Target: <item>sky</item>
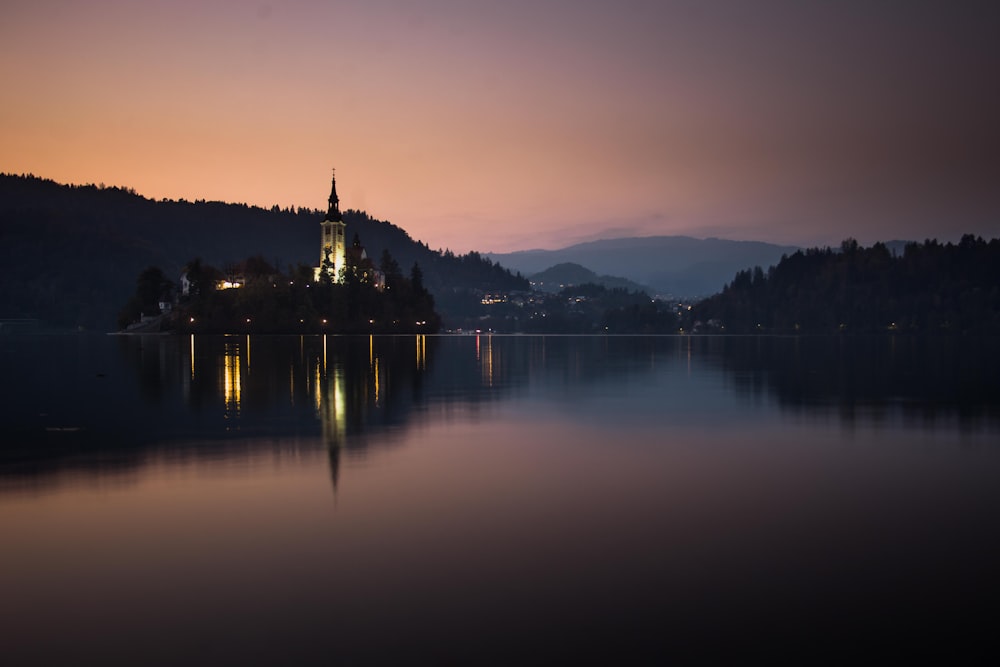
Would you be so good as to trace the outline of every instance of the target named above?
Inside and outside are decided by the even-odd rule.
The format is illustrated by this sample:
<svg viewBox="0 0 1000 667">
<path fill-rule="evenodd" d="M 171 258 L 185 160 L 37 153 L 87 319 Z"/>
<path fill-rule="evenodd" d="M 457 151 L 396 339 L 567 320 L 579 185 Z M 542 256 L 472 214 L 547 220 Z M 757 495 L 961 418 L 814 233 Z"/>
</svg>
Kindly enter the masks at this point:
<svg viewBox="0 0 1000 667">
<path fill-rule="evenodd" d="M 396 223 L 432 248 L 483 252 L 558 247 L 600 238 L 673 234 L 807 245 L 837 245 L 848 236 L 862 241 L 1000 236 L 1000 6 L 997 2 L 898 0 L 413 0 L 321 1 L 125 0 L 5 0 L 0 11 L 0 173 L 28 173 L 66 183 L 98 183 L 131 187 L 148 197 L 324 208 L 334 167 L 341 204 Z"/>
</svg>

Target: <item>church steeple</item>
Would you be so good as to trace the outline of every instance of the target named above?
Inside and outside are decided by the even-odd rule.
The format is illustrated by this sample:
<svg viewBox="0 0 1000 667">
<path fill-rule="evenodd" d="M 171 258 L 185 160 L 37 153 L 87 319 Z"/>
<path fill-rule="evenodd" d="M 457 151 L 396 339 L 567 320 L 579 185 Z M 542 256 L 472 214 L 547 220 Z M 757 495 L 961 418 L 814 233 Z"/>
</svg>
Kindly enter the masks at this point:
<svg viewBox="0 0 1000 667">
<path fill-rule="evenodd" d="M 344 237 L 346 227 L 339 209 L 339 198 L 336 191 L 335 171 L 332 180 L 328 211 L 324 219 L 321 223 L 321 242 L 319 266 L 314 268 L 314 279 L 318 282 L 325 273 L 334 283 L 338 281 L 346 262 L 346 249 Z"/>
<path fill-rule="evenodd" d="M 341 221 L 341 214 L 339 208 L 339 199 L 336 191 L 335 170 L 334 171 L 332 179 L 331 193 L 328 200 L 329 204 L 326 220 L 335 221 Z"/>
</svg>

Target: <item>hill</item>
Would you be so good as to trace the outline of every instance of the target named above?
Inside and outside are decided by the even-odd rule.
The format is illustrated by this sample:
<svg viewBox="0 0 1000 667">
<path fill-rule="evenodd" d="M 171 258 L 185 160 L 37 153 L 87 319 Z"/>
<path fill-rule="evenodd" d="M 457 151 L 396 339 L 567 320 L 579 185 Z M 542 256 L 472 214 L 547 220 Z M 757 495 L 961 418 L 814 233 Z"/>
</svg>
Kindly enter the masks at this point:
<svg viewBox="0 0 1000 667">
<path fill-rule="evenodd" d="M 683 236 L 654 236 L 611 239 L 578 244 L 557 250 L 532 250 L 501 254 L 491 253 L 486 255 L 508 268 L 526 275 L 532 275 L 554 265 L 565 263 L 579 264 L 596 273 L 623 277 L 650 288 L 656 293 L 667 296 L 690 297 L 706 296 L 718 292 L 737 271 L 756 266 L 770 266 L 777 263 L 782 255 L 795 252 L 798 248 L 753 241 L 732 241 L 713 238 L 699 239 Z"/>
<path fill-rule="evenodd" d="M 645 287 L 627 279 L 614 276 L 600 275 L 578 264 L 572 263 L 563 263 L 551 267 L 541 272 L 529 276 L 528 278 L 534 288 L 541 291 L 554 293 L 571 286 L 593 284 L 612 289 L 623 289 L 634 292 L 648 291 Z"/>
<path fill-rule="evenodd" d="M 323 212 L 302 208 L 266 208 L 222 202 L 148 199 L 128 188 L 93 185 L 63 185 L 43 178 L 2 174 L 0 178 L 0 263 L 4 268 L 4 278 L 0 285 L 0 318 L 33 317 L 55 326 L 103 330 L 115 329 L 116 314 L 135 289 L 137 275 L 146 267 L 157 266 L 176 282 L 183 266 L 195 256 L 217 267 L 258 255 L 282 269 L 319 263 L 319 224 Z M 438 301 L 439 310 L 446 318 L 448 305 L 468 291 L 528 289 L 528 282 L 475 253 L 459 256 L 432 250 L 409 236 L 403 229 L 359 211 L 344 211 L 347 239 L 356 233 L 375 262 L 387 249 L 406 272 L 417 261 L 423 271 L 425 284 Z"/>
</svg>

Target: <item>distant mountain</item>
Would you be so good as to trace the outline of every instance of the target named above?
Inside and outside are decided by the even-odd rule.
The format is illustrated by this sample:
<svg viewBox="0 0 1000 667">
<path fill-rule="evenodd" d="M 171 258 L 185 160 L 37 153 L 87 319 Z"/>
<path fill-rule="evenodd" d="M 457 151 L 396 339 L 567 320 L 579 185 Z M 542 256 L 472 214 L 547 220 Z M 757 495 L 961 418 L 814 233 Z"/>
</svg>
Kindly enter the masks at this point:
<svg viewBox="0 0 1000 667">
<path fill-rule="evenodd" d="M 61 184 L 37 177 L 0 174 L 0 305 L 0 318 L 36 318 L 54 326 L 104 330 L 114 330 L 117 313 L 135 290 L 138 273 L 148 266 L 159 266 L 170 279 L 177 281 L 184 264 L 197 257 L 218 268 L 257 255 L 285 270 L 300 264 L 311 266 L 319 264 L 319 224 L 323 212 L 310 209 L 270 209 L 222 202 L 148 199 L 127 188 Z M 407 275 L 416 261 L 423 271 L 424 283 L 441 305 L 461 300 L 463 291 L 529 289 L 528 282 L 475 253 L 460 256 L 432 250 L 393 224 L 370 217 L 362 211 L 344 211 L 348 243 L 356 233 L 376 264 L 387 249 Z"/>
<path fill-rule="evenodd" d="M 738 271 L 757 266 L 766 268 L 777 263 L 783 255 L 795 252 L 799 248 L 754 241 L 732 241 L 713 238 L 699 239 L 683 236 L 654 236 L 602 240 L 578 244 L 557 250 L 534 250 L 486 255 L 509 269 L 530 276 L 556 264 L 569 263 L 579 264 L 596 273 L 619 276 L 650 287 L 658 294 L 678 296 L 706 296 L 718 292 Z"/>
<path fill-rule="evenodd" d="M 556 293 L 568 286 L 588 284 L 595 284 L 611 289 L 619 288 L 631 291 L 648 291 L 648 288 L 627 279 L 614 276 L 600 275 L 578 264 L 572 263 L 563 263 L 551 267 L 541 272 L 527 276 L 535 289 L 552 293 Z"/>
</svg>

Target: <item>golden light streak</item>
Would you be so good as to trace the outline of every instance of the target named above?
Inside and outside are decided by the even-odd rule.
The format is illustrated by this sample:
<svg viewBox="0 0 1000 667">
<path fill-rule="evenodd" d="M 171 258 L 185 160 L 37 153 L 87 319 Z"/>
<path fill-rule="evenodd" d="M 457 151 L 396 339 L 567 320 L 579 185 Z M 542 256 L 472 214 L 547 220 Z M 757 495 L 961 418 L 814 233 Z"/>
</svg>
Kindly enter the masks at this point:
<svg viewBox="0 0 1000 667">
<path fill-rule="evenodd" d="M 317 362 L 314 375 L 312 391 L 316 408 L 317 414 L 322 414 L 321 372 L 319 363 Z"/>
<path fill-rule="evenodd" d="M 425 357 L 426 351 L 426 336 L 419 333 L 416 337 L 416 369 L 426 369 L 426 361 Z"/>
<path fill-rule="evenodd" d="M 321 389 L 317 386 L 316 397 L 318 414 L 322 425 L 323 437 L 328 445 L 337 446 L 342 443 L 346 435 L 346 397 L 344 369 L 339 364 L 334 364 L 332 371 L 326 378 L 326 386 Z"/>
<path fill-rule="evenodd" d="M 344 368 L 338 366 L 334 368 L 333 385 L 333 396 L 334 416 L 338 434 L 342 436 L 344 427 L 346 422 L 346 398 Z"/>
<path fill-rule="evenodd" d="M 486 338 L 486 348 L 484 357 L 482 361 L 482 375 L 484 384 L 490 387 L 493 387 L 493 362 L 492 337 L 493 336 L 489 335 Z M 478 349 L 479 338 L 477 335 L 477 347 Z"/>
<path fill-rule="evenodd" d="M 240 408 L 242 388 L 241 371 L 241 358 L 238 344 L 226 344 L 223 368 L 223 382 L 224 398 L 227 410 L 233 410 L 238 416 Z"/>
</svg>

